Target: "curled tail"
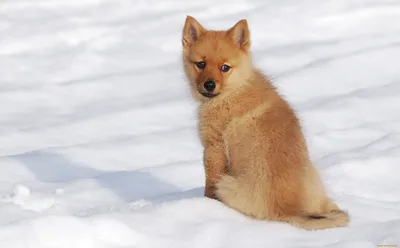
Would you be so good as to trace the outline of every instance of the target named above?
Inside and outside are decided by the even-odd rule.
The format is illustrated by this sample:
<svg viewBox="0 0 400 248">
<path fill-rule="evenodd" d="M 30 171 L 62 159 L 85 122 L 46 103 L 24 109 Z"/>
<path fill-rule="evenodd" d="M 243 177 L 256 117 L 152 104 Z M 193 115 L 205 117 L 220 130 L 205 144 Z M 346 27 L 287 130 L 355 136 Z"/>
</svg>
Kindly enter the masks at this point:
<svg viewBox="0 0 400 248">
<path fill-rule="evenodd" d="M 216 186 L 216 194 L 219 199 L 227 205 L 246 215 L 259 219 L 266 219 L 287 222 L 297 227 L 309 230 L 323 229 L 347 226 L 349 219 L 349 215 L 344 211 L 338 209 L 331 212 L 314 214 L 290 215 L 285 216 L 280 215 L 276 216 L 268 216 L 268 203 L 266 197 L 266 189 L 259 185 L 250 184 L 243 179 L 234 177 L 229 175 L 223 175 L 221 179 Z"/>
<path fill-rule="evenodd" d="M 297 227 L 302 228 L 309 230 L 325 229 L 329 228 L 342 227 L 347 226 L 349 222 L 349 216 L 347 212 L 340 210 L 327 213 L 312 214 L 301 216 L 290 216 L 282 217 L 280 221 L 285 221 Z"/>
</svg>

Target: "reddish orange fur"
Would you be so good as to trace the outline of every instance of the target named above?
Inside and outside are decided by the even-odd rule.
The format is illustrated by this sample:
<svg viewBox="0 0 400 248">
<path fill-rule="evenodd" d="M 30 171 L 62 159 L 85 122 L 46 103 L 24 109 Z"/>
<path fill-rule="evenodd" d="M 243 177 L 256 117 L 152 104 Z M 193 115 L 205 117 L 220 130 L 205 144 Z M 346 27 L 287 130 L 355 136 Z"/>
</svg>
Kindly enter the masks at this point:
<svg viewBox="0 0 400 248">
<path fill-rule="evenodd" d="M 250 50 L 250 33 L 246 20 L 241 20 L 233 27 L 226 31 L 207 30 L 192 17 L 187 16 L 182 39 L 184 69 L 192 90 L 193 96 L 200 102 L 199 113 L 199 131 L 204 149 L 204 164 L 206 176 L 205 196 L 219 200 L 242 213 L 253 218 L 277 221 L 284 221 L 305 229 L 319 229 L 346 226 L 350 220 L 348 214 L 340 209 L 327 196 L 317 171 L 310 161 L 306 143 L 298 119 L 290 105 L 279 95 L 267 77 L 253 67 Z M 217 97 L 209 98 L 199 94 L 205 90 L 202 85 L 208 79 L 215 80 Z M 220 68 L 224 63 L 232 66 L 228 72 L 222 72 Z M 206 67 L 201 70 L 194 64 L 199 61 L 205 61 Z"/>
</svg>

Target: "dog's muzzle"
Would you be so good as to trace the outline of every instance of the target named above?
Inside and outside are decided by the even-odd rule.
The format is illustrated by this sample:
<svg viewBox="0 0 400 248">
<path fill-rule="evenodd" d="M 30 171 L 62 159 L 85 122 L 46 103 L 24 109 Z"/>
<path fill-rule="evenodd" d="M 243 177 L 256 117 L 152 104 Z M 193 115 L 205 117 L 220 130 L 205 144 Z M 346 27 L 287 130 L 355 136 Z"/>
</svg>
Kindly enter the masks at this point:
<svg viewBox="0 0 400 248">
<path fill-rule="evenodd" d="M 198 92 L 203 96 L 208 98 L 212 98 L 215 97 L 219 95 L 219 93 L 216 94 L 207 92 Z"/>
<path fill-rule="evenodd" d="M 208 80 L 204 82 L 202 86 L 199 90 L 199 93 L 203 96 L 208 98 L 212 98 L 218 95 L 220 93 L 213 93 L 216 87 L 216 83 L 212 80 Z"/>
</svg>

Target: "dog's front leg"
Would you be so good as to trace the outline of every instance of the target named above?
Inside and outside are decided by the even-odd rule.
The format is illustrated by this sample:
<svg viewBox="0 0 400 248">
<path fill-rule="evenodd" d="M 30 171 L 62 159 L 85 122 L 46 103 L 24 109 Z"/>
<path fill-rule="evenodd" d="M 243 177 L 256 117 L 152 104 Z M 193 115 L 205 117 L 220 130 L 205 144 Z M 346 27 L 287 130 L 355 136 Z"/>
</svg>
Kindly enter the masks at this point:
<svg viewBox="0 0 400 248">
<path fill-rule="evenodd" d="M 204 196 L 218 200 L 215 193 L 216 188 L 215 185 L 224 173 L 225 173 L 227 160 L 225 156 L 224 147 L 222 141 L 221 143 L 213 144 L 205 147 L 204 152 L 204 163 L 206 179 Z"/>
</svg>

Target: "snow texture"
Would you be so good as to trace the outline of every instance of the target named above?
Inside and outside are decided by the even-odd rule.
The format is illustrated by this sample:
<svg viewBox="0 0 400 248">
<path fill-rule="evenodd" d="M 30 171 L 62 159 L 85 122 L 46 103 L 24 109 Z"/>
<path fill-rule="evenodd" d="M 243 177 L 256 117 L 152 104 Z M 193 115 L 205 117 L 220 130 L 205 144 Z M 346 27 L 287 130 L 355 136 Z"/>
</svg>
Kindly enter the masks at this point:
<svg viewBox="0 0 400 248">
<path fill-rule="evenodd" d="M 0 248 L 197 248 L 286 247 L 373 248 L 380 244 L 400 245 L 400 4 L 397 0 L 319 0 L 216 1 L 40 0 L 1 0 L 0 8 Z M 204 175 L 202 164 L 202 149 L 196 131 L 196 104 L 191 97 L 183 74 L 181 62 L 181 32 L 186 15 L 194 15 L 206 28 L 227 29 L 244 17 L 249 20 L 255 64 L 271 77 L 278 89 L 297 111 L 302 123 L 313 160 L 319 169 L 330 194 L 340 207 L 348 211 L 351 217 L 350 227 L 311 232 L 297 229 L 287 224 L 252 220 L 215 201 L 203 197 Z"/>
</svg>

